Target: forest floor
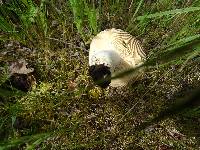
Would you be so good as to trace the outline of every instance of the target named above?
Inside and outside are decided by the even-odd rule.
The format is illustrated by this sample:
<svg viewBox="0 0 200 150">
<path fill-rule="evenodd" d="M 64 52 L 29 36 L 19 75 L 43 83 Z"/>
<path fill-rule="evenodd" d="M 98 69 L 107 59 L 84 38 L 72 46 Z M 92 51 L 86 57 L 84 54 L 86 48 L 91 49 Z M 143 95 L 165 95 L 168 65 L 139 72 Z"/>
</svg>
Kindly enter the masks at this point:
<svg viewBox="0 0 200 150">
<path fill-rule="evenodd" d="M 89 41 L 92 36 L 88 28 L 84 27 L 85 38 L 77 31 L 73 22 L 73 17 L 71 12 L 65 12 L 68 16 L 65 21 L 60 17 L 52 15 L 49 8 L 48 29 L 46 38 L 40 35 L 41 31 L 37 31 L 37 36 L 24 43 L 8 35 L 9 40 L 1 41 L 0 62 L 1 79 L 0 98 L 0 149 L 9 149 L 12 147 L 16 149 L 125 149 L 156 149 L 160 150 L 181 149 L 200 149 L 200 119 L 188 110 L 154 123 L 141 130 L 136 130 L 138 126 L 154 117 L 160 112 L 166 109 L 178 99 L 186 95 L 193 89 L 200 86 L 200 70 L 199 59 L 192 59 L 183 64 L 183 59 L 177 60 L 172 63 L 151 68 L 147 68 L 143 79 L 126 88 L 114 88 L 102 89 L 96 86 L 88 75 L 88 63 Z M 126 30 L 139 39 L 143 44 L 147 54 L 149 57 L 163 49 L 167 45 L 178 41 L 186 37 L 193 36 L 200 33 L 199 11 L 177 15 L 139 21 L 135 20 L 130 26 L 130 17 L 136 8 L 129 2 L 124 2 L 119 5 L 109 5 L 106 0 L 102 5 L 103 12 L 99 17 L 101 24 L 100 30 L 113 27 Z M 6 77 L 7 71 L 6 67 L 9 62 L 21 60 L 26 60 L 30 68 L 34 68 L 34 74 L 36 81 L 32 89 L 27 92 L 21 92 L 12 87 L 8 82 L 4 82 Z M 145 14 L 149 10 L 151 13 L 199 5 L 198 1 L 193 2 L 186 1 L 178 3 L 172 0 L 165 1 L 159 0 L 157 2 L 149 1 L 144 3 L 137 15 L 138 16 Z M 35 31 L 31 29 L 26 34 L 31 34 Z M 133 7 L 129 9 L 120 9 L 128 6 Z M 63 5 L 59 4 L 57 7 L 61 9 Z M 2 35 L 6 34 L 2 31 Z"/>
</svg>

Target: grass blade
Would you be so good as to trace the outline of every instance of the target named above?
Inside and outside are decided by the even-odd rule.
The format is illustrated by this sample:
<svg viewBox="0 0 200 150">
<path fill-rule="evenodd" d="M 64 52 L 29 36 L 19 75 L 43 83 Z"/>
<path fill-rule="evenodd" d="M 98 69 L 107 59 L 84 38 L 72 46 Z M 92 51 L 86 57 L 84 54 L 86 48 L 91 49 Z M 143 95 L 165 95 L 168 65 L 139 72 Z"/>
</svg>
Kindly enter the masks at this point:
<svg viewBox="0 0 200 150">
<path fill-rule="evenodd" d="M 200 11 L 200 7 L 187 7 L 189 8 L 177 9 L 168 11 L 160 12 L 159 12 L 152 14 L 141 16 L 139 16 L 135 19 L 138 20 L 142 20 L 148 18 L 148 19 L 157 18 L 164 17 L 162 16 L 175 15 L 185 13 L 193 12 L 196 11 Z"/>
<path fill-rule="evenodd" d="M 51 133 L 39 133 L 41 134 L 37 134 L 29 136 L 25 136 L 18 139 L 14 139 L 4 143 L 0 143 L 0 149 L 2 150 L 11 149 L 13 147 L 19 146 L 21 144 L 30 142 L 35 141 L 34 143 L 35 145 L 42 142 L 43 141 L 51 135 Z M 29 148 L 28 146 L 29 150 L 31 147 L 31 145 Z M 33 147 L 33 144 L 32 146 Z"/>
<path fill-rule="evenodd" d="M 131 19 L 130 20 L 129 24 L 126 30 L 128 30 L 136 18 L 135 17 L 139 10 L 144 0 L 140 0 L 140 1 Z"/>
<path fill-rule="evenodd" d="M 176 100 L 175 104 L 174 104 L 166 109 L 166 110 L 161 111 L 158 115 L 149 121 L 142 123 L 133 130 L 140 131 L 153 124 L 165 119 L 173 116 L 191 107 L 191 108 L 195 106 L 195 107 L 200 106 L 200 88 L 197 88 L 192 91 L 191 91 L 189 96 L 185 96 L 184 98 L 177 100 Z"/>
<path fill-rule="evenodd" d="M 183 57 L 190 53 L 193 54 L 194 51 L 200 51 L 200 37 L 198 35 L 191 38 L 191 37 L 186 40 L 181 40 L 178 42 L 184 42 L 182 41 L 186 42 L 184 43 L 178 47 L 171 47 L 166 50 L 156 54 L 151 58 L 144 63 L 144 64 L 139 66 L 135 68 L 130 69 L 121 73 L 120 73 L 110 79 L 115 79 L 121 77 L 123 77 L 129 74 L 137 72 L 137 71 L 143 67 L 147 67 L 149 66 L 153 67 L 158 65 L 156 64 L 162 65 Z"/>
</svg>

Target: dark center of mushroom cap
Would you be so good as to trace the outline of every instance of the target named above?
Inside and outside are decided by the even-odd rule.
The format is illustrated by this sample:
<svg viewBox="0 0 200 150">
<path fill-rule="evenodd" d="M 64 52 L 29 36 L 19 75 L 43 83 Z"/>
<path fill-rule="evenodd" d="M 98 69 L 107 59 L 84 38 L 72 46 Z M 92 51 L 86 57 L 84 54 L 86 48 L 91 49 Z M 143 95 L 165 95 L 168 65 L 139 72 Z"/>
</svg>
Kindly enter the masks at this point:
<svg viewBox="0 0 200 150">
<path fill-rule="evenodd" d="M 100 64 L 98 65 L 93 65 L 89 67 L 89 74 L 92 78 L 95 83 L 99 86 L 103 88 L 104 88 L 108 87 L 111 82 L 111 76 L 110 67 L 103 65 L 105 64 Z"/>
</svg>

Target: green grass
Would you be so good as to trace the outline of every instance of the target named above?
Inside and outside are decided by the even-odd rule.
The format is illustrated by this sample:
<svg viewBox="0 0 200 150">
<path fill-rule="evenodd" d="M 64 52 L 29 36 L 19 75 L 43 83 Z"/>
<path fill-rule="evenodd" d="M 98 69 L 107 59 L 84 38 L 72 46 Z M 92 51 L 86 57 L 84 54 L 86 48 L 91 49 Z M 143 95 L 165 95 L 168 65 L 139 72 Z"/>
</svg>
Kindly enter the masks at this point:
<svg viewBox="0 0 200 150">
<path fill-rule="evenodd" d="M 198 149 L 200 145 L 199 104 L 191 105 L 195 109 L 187 108 L 181 109 L 181 113 L 173 112 L 176 99 L 184 100 L 184 96 L 200 86 L 200 69 L 199 64 L 200 46 L 199 42 L 200 32 L 200 2 L 196 0 L 191 2 L 185 0 L 181 1 L 169 0 L 146 1 L 140 0 L 135 1 L 103 0 L 98 1 L 76 0 L 65 1 L 45 0 L 38 1 L 34 0 L 21 0 L 13 1 L 9 4 L 1 4 L 0 9 L 0 82 L 0 149 L 8 149 L 12 148 L 19 149 L 92 149 L 157 149 L 165 147 L 175 149 Z M 90 39 L 101 30 L 114 27 L 128 31 L 142 41 L 149 58 L 145 64 L 146 70 L 145 79 L 136 83 L 131 87 L 116 90 L 112 89 L 103 90 L 95 86 L 88 74 L 88 50 Z M 29 64 L 34 67 L 36 73 L 37 85 L 27 93 L 15 90 L 6 79 L 9 79 L 7 62 L 22 58 L 26 59 Z"/>
</svg>

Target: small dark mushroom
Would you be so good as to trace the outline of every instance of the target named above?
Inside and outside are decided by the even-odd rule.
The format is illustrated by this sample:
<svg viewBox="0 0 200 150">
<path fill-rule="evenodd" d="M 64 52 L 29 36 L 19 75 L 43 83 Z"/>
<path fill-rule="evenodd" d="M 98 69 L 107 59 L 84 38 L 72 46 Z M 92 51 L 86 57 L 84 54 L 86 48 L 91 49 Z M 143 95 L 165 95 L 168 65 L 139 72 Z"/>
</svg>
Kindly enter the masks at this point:
<svg viewBox="0 0 200 150">
<path fill-rule="evenodd" d="M 34 76 L 34 69 L 26 66 L 29 64 L 24 60 L 17 60 L 19 61 L 11 62 L 9 67 L 10 77 L 9 79 L 11 86 L 17 89 L 22 91 L 27 92 L 32 89 L 32 87 L 35 83 L 36 85 L 36 80 Z"/>
<path fill-rule="evenodd" d="M 33 74 L 13 74 L 10 78 L 10 82 L 13 87 L 17 89 L 22 91 L 27 92 L 30 90 L 31 90 L 32 86 L 36 83 L 36 80 Z"/>
</svg>

